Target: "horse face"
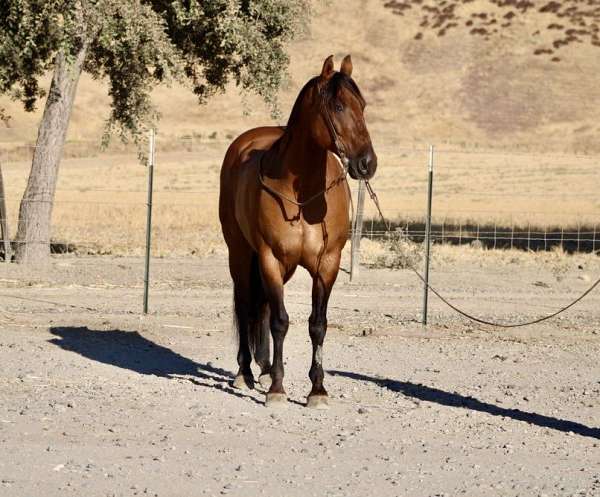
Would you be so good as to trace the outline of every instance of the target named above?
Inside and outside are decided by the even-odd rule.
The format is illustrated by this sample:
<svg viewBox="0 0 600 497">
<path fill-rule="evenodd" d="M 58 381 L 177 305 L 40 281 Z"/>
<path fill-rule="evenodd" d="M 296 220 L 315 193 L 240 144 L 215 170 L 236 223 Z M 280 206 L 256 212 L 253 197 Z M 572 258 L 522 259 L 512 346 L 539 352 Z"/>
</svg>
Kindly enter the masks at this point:
<svg viewBox="0 0 600 497">
<path fill-rule="evenodd" d="M 321 111 L 321 118 L 325 125 L 324 146 L 335 153 L 339 153 L 335 141 L 336 137 L 348 160 L 349 174 L 354 179 L 369 179 L 374 175 L 377 167 L 377 157 L 374 151 L 364 117 L 364 111 L 366 103 L 352 77 L 352 63 L 349 55 L 344 58 L 339 72 L 334 72 L 332 57 L 326 58 L 320 79 L 319 92 L 319 104 Z"/>
</svg>

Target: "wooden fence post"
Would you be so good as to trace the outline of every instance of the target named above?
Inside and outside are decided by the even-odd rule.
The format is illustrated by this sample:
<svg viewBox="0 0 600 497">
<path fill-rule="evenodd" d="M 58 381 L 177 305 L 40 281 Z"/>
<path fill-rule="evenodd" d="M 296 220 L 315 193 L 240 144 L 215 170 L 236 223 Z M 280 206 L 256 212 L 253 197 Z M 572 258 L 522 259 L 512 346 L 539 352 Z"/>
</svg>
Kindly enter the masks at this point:
<svg viewBox="0 0 600 497">
<path fill-rule="evenodd" d="M 360 248 L 360 241 L 362 234 L 363 218 L 364 212 L 365 190 L 366 186 L 364 181 L 360 179 L 357 196 L 357 207 L 354 219 L 352 225 L 351 252 L 350 283 L 358 276 L 359 270 Z"/>
<path fill-rule="evenodd" d="M 1 164 L 0 165 L 0 242 L 2 242 L 4 250 L 4 258 L 5 262 L 10 263 L 11 261 L 11 254 L 10 237 L 8 227 L 8 215 L 6 205 L 4 188 Z"/>
</svg>

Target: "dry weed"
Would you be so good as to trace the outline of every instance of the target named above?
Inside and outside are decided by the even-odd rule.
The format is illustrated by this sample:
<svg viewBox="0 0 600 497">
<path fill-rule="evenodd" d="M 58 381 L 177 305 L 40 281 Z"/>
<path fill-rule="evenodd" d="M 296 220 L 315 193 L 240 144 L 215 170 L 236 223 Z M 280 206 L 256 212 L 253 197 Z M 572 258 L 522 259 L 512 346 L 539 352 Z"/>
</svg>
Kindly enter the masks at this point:
<svg viewBox="0 0 600 497">
<path fill-rule="evenodd" d="M 362 264 L 368 267 L 377 268 L 402 269 L 414 267 L 419 265 L 423 257 L 422 245 L 409 241 L 399 233 L 394 233 L 383 239 L 378 241 L 372 240 L 365 238 L 361 239 L 360 254 L 360 259 Z"/>
</svg>

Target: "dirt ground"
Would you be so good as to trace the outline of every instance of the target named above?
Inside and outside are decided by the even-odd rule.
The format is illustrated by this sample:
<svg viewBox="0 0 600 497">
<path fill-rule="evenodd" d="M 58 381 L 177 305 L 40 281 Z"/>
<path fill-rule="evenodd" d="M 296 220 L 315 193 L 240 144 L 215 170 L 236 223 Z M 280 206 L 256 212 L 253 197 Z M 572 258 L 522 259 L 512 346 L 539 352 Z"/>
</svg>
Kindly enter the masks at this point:
<svg viewBox="0 0 600 497">
<path fill-rule="evenodd" d="M 362 269 L 357 283 L 349 283 L 347 274 L 342 272 L 332 296 L 324 354 L 331 409 L 317 412 L 303 406 L 309 387 L 310 344 L 307 329 L 310 280 L 301 270 L 285 290 L 292 323 L 285 345 L 287 409 L 266 409 L 263 391 L 240 392 L 229 387 L 236 369 L 235 342 L 231 332 L 231 290 L 223 255 L 200 259 L 156 259 L 152 264 L 151 316 L 141 317 L 143 262 L 140 258 L 60 256 L 42 270 L 3 264 L 0 270 L 0 493 L 1 497 L 106 496 L 278 495 L 295 496 L 600 496 L 600 295 L 597 291 L 557 319 L 535 326 L 503 331 L 470 324 L 431 297 L 430 327 L 419 325 L 422 288 L 409 270 Z M 578 296 L 597 276 L 599 265 L 570 264 L 561 274 L 533 259 L 502 266 L 484 257 L 477 266 L 465 259 L 448 268 L 433 270 L 433 284 L 461 306 L 487 319 L 522 320 L 551 312 Z"/>
</svg>

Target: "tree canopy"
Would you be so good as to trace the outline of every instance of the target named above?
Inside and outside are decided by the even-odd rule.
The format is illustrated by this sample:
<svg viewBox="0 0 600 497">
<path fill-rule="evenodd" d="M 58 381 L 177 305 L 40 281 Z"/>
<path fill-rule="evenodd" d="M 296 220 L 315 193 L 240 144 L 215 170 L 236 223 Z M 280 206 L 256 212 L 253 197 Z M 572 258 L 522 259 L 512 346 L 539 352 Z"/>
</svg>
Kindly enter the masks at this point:
<svg viewBox="0 0 600 497">
<path fill-rule="evenodd" d="M 562 48 L 572 43 L 587 43 L 600 47 L 600 3 L 596 0 L 481 0 L 388 0 L 384 5 L 400 15 L 405 15 L 408 11 L 418 10 L 420 19 L 420 30 L 415 34 L 415 39 L 421 39 L 424 32 L 430 31 L 441 37 L 451 30 L 464 28 L 472 35 L 488 38 L 499 33 L 519 21 L 536 16 L 542 25 L 542 29 L 550 32 L 552 41 L 546 46 L 537 46 L 534 50 L 534 54 L 539 55 L 545 54 L 552 55 Z M 532 35 L 538 35 L 541 28 L 535 27 Z M 553 56 L 552 61 L 559 61 L 559 57 Z"/>
<path fill-rule="evenodd" d="M 108 119 L 109 129 L 116 129 L 125 138 L 137 138 L 157 117 L 150 98 L 150 90 L 158 84 L 177 81 L 189 86 L 202 102 L 216 92 L 223 91 L 231 80 L 243 91 L 259 94 L 274 108 L 276 100 L 276 91 L 282 82 L 288 62 L 284 45 L 304 28 L 310 0 L 0 0 L 0 94 L 7 94 L 23 103 L 26 110 L 31 111 L 46 93 L 39 79 L 53 69 L 57 53 L 63 52 L 68 60 L 85 44 L 87 48 L 84 69 L 95 78 L 107 78 L 112 105 Z"/>
</svg>

